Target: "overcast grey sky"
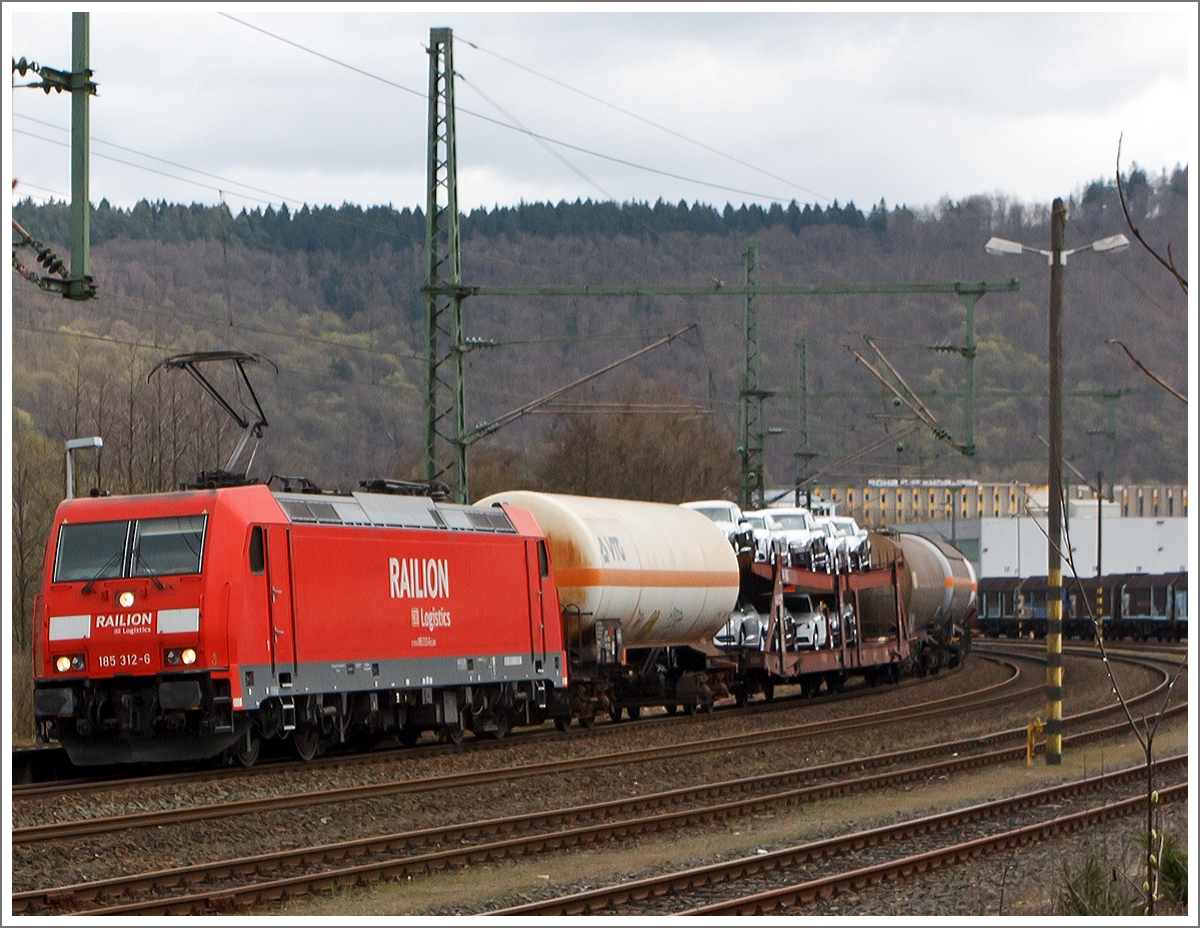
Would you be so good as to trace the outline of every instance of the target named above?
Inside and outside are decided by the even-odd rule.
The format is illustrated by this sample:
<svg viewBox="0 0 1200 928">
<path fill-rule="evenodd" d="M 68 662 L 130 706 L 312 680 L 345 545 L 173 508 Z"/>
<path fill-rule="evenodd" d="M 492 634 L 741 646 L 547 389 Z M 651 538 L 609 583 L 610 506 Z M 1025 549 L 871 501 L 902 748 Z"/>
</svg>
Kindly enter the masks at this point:
<svg viewBox="0 0 1200 928">
<path fill-rule="evenodd" d="M 955 10 L 771 7 L 762 12 L 550 8 L 496 13 L 432 4 L 423 13 L 383 6 L 297 11 L 270 5 L 95 7 L 91 16 L 91 65 L 101 91 L 92 104 L 92 198 L 128 207 L 140 199 L 212 203 L 223 197 L 234 210 L 266 203 L 423 205 L 429 27 L 454 28 L 461 207 L 584 198 L 731 203 L 784 201 L 930 205 L 983 192 L 1043 203 L 1113 171 L 1118 137 L 1124 132 L 1123 165 L 1135 162 L 1154 173 L 1189 163 L 1196 148 L 1196 5 L 1090 8 L 969 7 Z M 18 196 L 69 198 L 68 97 L 15 88 L 5 129 Z M 5 4 L 4 53 L 68 71 L 71 63 L 70 7 Z M 537 141 L 470 114 L 487 116 L 645 169 Z M 222 13 L 409 89 L 405 91 L 343 67 L 235 21 Z M 560 85 L 564 83 L 613 105 L 608 107 Z M 638 121 L 616 106 L 679 134 Z"/>
</svg>

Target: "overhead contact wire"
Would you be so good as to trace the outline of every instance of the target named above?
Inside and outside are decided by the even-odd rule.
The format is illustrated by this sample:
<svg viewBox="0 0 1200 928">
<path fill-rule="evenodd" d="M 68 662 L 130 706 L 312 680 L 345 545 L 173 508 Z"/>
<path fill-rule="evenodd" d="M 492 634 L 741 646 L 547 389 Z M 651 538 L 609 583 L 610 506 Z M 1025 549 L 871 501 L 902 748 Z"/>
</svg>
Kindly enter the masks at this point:
<svg viewBox="0 0 1200 928">
<path fill-rule="evenodd" d="M 779 202 L 787 201 L 788 197 L 736 188 L 682 175 L 608 155 L 519 127 L 457 105 L 456 113 L 469 115 L 498 126 L 556 145 L 639 170 L 711 188 Z M 222 12 L 222 16 L 277 40 L 359 74 L 425 99 L 427 94 L 357 67 L 248 23 Z"/>
</svg>

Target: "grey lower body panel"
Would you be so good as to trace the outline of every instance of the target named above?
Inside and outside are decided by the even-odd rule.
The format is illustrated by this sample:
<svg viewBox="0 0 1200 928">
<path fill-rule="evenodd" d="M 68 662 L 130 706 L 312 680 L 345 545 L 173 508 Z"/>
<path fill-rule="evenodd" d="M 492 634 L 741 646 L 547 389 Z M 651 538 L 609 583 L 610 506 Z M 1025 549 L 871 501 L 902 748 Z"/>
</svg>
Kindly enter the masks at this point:
<svg viewBox="0 0 1200 928">
<path fill-rule="evenodd" d="M 547 652 L 544 659 L 523 655 L 493 655 L 465 658 L 430 658 L 340 662 L 302 662 L 298 664 L 257 665 L 241 664 L 238 669 L 242 693 L 240 706 L 235 698 L 234 708 L 246 711 L 256 710 L 267 698 L 321 694 L 440 689 L 452 687 L 482 687 L 497 684 L 543 681 L 561 689 L 563 685 L 562 653 Z"/>
</svg>

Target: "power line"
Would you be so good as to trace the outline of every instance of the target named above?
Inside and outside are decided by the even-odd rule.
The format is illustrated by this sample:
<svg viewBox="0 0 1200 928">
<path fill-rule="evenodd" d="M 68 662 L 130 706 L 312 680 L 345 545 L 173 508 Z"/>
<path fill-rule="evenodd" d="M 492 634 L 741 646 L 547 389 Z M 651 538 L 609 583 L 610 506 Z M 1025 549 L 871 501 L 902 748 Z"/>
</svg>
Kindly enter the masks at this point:
<svg viewBox="0 0 1200 928">
<path fill-rule="evenodd" d="M 255 197 L 241 194 L 223 189 L 211 184 L 179 176 L 144 165 L 140 165 L 123 159 L 97 152 L 91 152 L 91 156 L 100 158 L 122 164 L 155 174 L 216 191 L 220 193 L 225 192 L 240 198 L 270 205 L 270 201 Z M 69 143 L 47 138 L 25 130 L 14 128 L 12 133 L 24 135 L 51 144 L 67 148 L 71 147 Z"/>
<path fill-rule="evenodd" d="M 559 80 L 483 47 L 467 39 L 459 37 L 468 46 L 498 59 L 600 104 L 740 165 L 786 184 L 820 199 L 829 201 L 831 198 L 768 171 L 638 114 Z"/>
<path fill-rule="evenodd" d="M 89 141 L 108 146 L 188 171 L 251 190 L 284 201 L 290 199 L 295 203 L 298 198 L 290 198 L 278 193 L 255 187 L 233 179 L 214 174 L 135 149 L 92 136 Z M 69 133 L 69 129 L 19 113 L 13 113 L 15 117 L 43 125 L 56 130 Z M 216 188 L 219 192 L 228 192 L 241 196 L 234 191 L 230 191 L 228 187 Z"/>
<path fill-rule="evenodd" d="M 495 125 L 524 134 L 532 138 L 628 167 L 702 186 L 778 202 L 788 201 L 787 197 L 742 189 L 698 179 L 655 168 L 592 150 L 522 128 L 456 105 L 456 113 L 469 115 Z M 359 74 L 397 89 L 425 98 L 426 94 L 380 76 L 238 19 L 226 13 L 221 13 L 222 16 L 277 40 Z"/>
<path fill-rule="evenodd" d="M 565 157 L 535 135 L 531 133 L 529 134 L 549 153 L 579 177 L 602 194 L 605 198 L 615 201 L 615 197 L 593 180 Z M 468 80 L 460 73 L 456 71 L 456 75 L 464 84 L 472 89 L 497 110 L 523 131 L 529 133 L 530 131 L 517 119 L 486 94 L 477 86 Z"/>
<path fill-rule="evenodd" d="M 177 344 L 162 345 L 157 342 L 135 342 L 102 335 L 63 328 L 55 329 L 45 329 L 21 323 L 14 322 L 12 328 L 34 333 L 62 337 L 68 337 L 148 350 L 165 351 L 176 351 L 181 347 Z M 396 384 L 372 381 L 354 381 L 361 386 L 368 386 L 391 390 L 399 390 L 403 389 L 418 391 L 416 386 L 407 382 Z M 279 365 L 280 369 L 299 375 L 320 377 L 325 380 L 338 379 L 315 373 L 311 368 L 293 368 L 284 364 Z"/>
</svg>

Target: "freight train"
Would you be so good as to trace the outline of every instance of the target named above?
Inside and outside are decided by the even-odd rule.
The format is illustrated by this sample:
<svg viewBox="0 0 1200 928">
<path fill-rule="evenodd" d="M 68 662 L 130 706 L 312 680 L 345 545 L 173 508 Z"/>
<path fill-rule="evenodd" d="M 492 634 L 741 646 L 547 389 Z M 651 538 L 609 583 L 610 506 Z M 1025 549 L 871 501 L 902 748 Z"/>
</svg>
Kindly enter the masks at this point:
<svg viewBox="0 0 1200 928">
<path fill-rule="evenodd" d="M 975 608 L 974 575 L 958 551 L 912 536 L 875 536 L 869 569 L 832 575 L 754 561 L 750 551 L 735 551 L 715 524 L 691 509 L 663 504 L 512 491 L 467 506 L 445 502 L 426 487 L 389 481 L 364 482 L 359 492 L 332 493 L 274 478 L 267 483 L 202 487 L 163 494 L 80 498 L 61 503 L 47 543 L 43 587 L 35 602 L 34 703 L 40 740 L 59 740 L 76 766 L 221 757 L 252 765 L 264 740 L 287 740 L 306 761 L 330 746 L 368 744 L 387 736 L 409 745 L 427 731 L 445 740 L 503 736 L 514 726 L 590 724 L 598 717 L 635 717 L 648 706 L 687 712 L 709 709 L 719 697 L 771 696 L 779 683 L 836 690 L 853 674 L 875 683 L 954 664 L 962 658 Z M 784 633 L 788 600 L 799 592 L 835 621 L 821 647 L 800 647 Z M 768 633 L 756 647 L 718 648 L 712 641 L 737 609 L 761 612 Z"/>
<path fill-rule="evenodd" d="M 1064 580 L 1062 596 L 1063 633 L 1069 638 L 1092 640 L 1096 633 L 1096 620 L 1105 639 L 1180 641 L 1188 637 L 1188 574 L 1182 572 L 1162 574 L 1117 574 Z M 1048 582 L 1046 576 L 984 578 L 979 583 L 978 632 L 991 637 L 1045 637 L 1047 624 Z"/>
</svg>

